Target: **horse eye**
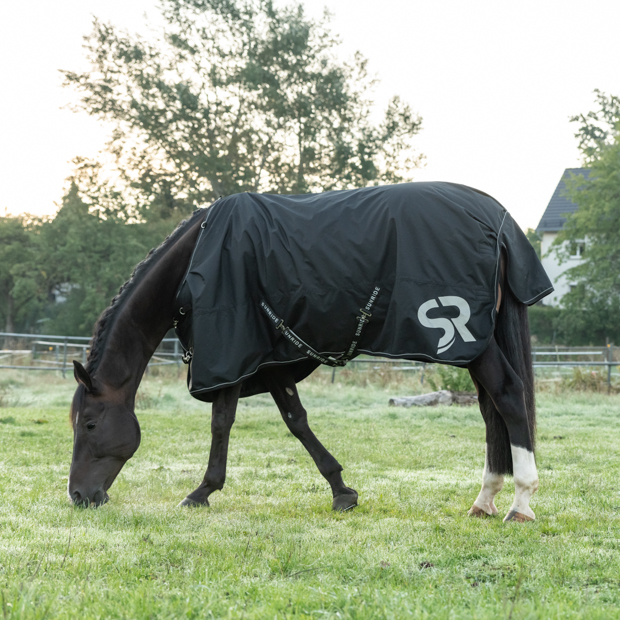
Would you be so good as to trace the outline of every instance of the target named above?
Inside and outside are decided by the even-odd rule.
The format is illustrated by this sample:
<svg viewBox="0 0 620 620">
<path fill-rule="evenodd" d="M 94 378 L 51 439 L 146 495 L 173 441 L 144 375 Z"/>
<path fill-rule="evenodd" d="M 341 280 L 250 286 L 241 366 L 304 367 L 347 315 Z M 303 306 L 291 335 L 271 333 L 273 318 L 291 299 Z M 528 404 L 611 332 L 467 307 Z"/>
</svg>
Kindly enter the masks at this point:
<svg viewBox="0 0 620 620">
<path fill-rule="evenodd" d="M 96 424 L 94 422 L 90 422 L 86 424 L 86 429 L 89 430 L 93 430 L 95 428 Z"/>
</svg>

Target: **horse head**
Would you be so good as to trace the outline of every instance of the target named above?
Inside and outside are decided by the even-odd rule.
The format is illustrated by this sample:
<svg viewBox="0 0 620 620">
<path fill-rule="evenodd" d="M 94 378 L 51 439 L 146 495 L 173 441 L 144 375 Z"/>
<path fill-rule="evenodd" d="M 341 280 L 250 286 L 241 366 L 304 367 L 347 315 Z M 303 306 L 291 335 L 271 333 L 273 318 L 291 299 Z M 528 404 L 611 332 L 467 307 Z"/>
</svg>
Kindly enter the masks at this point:
<svg viewBox="0 0 620 620">
<path fill-rule="evenodd" d="M 71 413 L 74 435 L 74 446 L 68 486 L 69 497 L 77 506 L 101 505 L 108 501 L 108 490 L 124 465 L 139 447 L 141 435 L 138 421 L 133 410 L 133 403 L 126 402 L 125 395 L 99 381 L 93 376 L 78 362 L 74 362 L 74 375 L 79 384 L 72 402 Z"/>
</svg>

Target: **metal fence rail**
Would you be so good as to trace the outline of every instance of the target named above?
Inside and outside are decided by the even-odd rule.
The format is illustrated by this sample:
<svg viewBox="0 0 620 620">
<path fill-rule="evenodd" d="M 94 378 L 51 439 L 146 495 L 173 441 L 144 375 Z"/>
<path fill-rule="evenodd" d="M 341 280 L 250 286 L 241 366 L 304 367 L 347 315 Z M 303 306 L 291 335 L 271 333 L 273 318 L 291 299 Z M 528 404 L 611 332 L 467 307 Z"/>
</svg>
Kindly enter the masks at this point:
<svg viewBox="0 0 620 620">
<path fill-rule="evenodd" d="M 11 333 L 0 332 L 0 369 L 59 371 L 64 377 L 74 359 L 86 362 L 91 338 L 83 337 Z M 612 370 L 620 365 L 619 354 L 620 348 L 609 345 L 603 347 L 590 347 L 542 346 L 532 347 L 534 369 L 589 367 L 596 369 L 607 368 L 607 382 L 611 386 Z M 407 371 L 422 371 L 426 367 L 426 363 L 395 359 L 360 357 L 348 362 L 354 368 L 373 370 L 387 364 L 392 370 Z M 164 338 L 149 362 L 149 367 L 181 365 L 183 351 L 177 338 Z"/>
<path fill-rule="evenodd" d="M 85 364 L 90 347 L 91 338 L 52 335 L 11 333 L 0 332 L 0 369 L 36 370 L 57 371 L 62 372 L 63 378 L 72 365 L 72 360 L 78 360 Z M 180 364 L 183 353 L 177 338 L 165 338 L 160 345 L 149 362 L 149 367 Z"/>
</svg>

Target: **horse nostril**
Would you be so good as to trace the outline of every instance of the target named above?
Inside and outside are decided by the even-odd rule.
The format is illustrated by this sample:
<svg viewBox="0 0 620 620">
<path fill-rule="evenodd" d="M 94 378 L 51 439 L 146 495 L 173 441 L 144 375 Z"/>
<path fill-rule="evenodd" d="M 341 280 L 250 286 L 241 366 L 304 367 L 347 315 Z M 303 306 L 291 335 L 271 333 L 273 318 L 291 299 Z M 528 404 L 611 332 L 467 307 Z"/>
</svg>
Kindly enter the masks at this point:
<svg viewBox="0 0 620 620">
<path fill-rule="evenodd" d="M 75 490 L 71 495 L 72 501 L 76 504 L 80 504 L 84 501 L 79 491 Z"/>
</svg>

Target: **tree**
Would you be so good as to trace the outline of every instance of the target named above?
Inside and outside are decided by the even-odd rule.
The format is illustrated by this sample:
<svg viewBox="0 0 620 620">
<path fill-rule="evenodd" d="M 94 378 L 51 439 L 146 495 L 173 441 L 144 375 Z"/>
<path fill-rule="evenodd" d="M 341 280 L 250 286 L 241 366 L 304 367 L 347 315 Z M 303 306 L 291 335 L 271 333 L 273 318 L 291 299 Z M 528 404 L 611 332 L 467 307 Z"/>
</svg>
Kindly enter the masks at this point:
<svg viewBox="0 0 620 620">
<path fill-rule="evenodd" d="M 25 331 L 32 327 L 32 320 L 36 313 L 36 309 L 32 305 L 36 298 L 36 292 L 32 286 L 26 286 L 18 281 L 23 263 L 29 260 L 32 256 L 38 221 L 34 218 L 23 216 L 14 217 L 6 215 L 0 218 L 0 316 L 5 332 L 13 333 L 18 330 Z"/>
<path fill-rule="evenodd" d="M 563 305 L 567 311 L 560 322 L 566 330 L 584 334 L 584 329 L 595 335 L 590 340 L 602 340 L 603 334 L 620 342 L 620 324 L 618 317 L 620 289 L 620 98 L 596 91 L 598 109 L 572 118 L 573 122 L 580 123 L 576 134 L 584 157 L 584 164 L 591 169 L 587 179 L 582 176 L 576 176 L 567 183 L 568 196 L 579 208 L 570 217 L 554 242 L 556 252 L 561 261 L 567 261 L 570 254 L 571 243 L 586 242 L 582 263 L 566 271 L 566 275 L 573 288 L 563 299 Z"/>
<path fill-rule="evenodd" d="M 161 241 L 159 228 L 146 224 L 128 223 L 127 213 L 120 208 L 118 198 L 106 192 L 106 185 L 97 177 L 97 170 L 88 165 L 78 170 L 78 176 L 72 178 L 59 210 L 54 217 L 40 223 L 29 259 L 20 263 L 17 269 L 16 288 L 31 291 L 44 309 L 47 320 L 45 332 L 72 335 L 90 335 L 92 327 L 100 313 L 109 303 L 121 284 L 127 280 L 137 262 L 143 259 L 149 248 Z M 87 189 L 83 194 L 78 186 L 77 180 Z"/>
<path fill-rule="evenodd" d="M 421 120 L 398 96 L 391 99 L 382 122 L 376 125 L 370 121 L 372 79 L 368 77 L 367 62 L 358 53 L 350 64 L 337 61 L 334 51 L 339 41 L 329 30 L 327 14 L 320 22 L 306 17 L 301 4 L 276 8 L 271 0 L 162 0 L 162 11 L 166 26 L 153 41 L 130 36 L 96 20 L 85 44 L 91 66 L 87 73 L 64 72 L 66 84 L 82 93 L 78 108 L 112 125 L 114 129 L 108 146 L 124 184 L 126 199 L 145 219 L 174 217 L 217 197 L 243 191 L 269 191 L 293 194 L 407 180 L 421 159 L 412 149 L 411 139 L 420 130 Z"/>
<path fill-rule="evenodd" d="M 587 165 L 597 160 L 602 152 L 616 141 L 620 128 L 618 124 L 620 120 L 620 97 L 604 93 L 596 88 L 594 92 L 598 108 L 585 114 L 579 114 L 570 118 L 570 122 L 579 123 L 579 127 L 575 135 L 579 142 L 579 148 L 583 154 L 585 164 Z"/>
<path fill-rule="evenodd" d="M 534 249 L 540 260 L 541 257 L 541 248 L 542 240 L 540 236 L 535 229 L 528 228 L 525 233 L 527 238 Z"/>
</svg>

